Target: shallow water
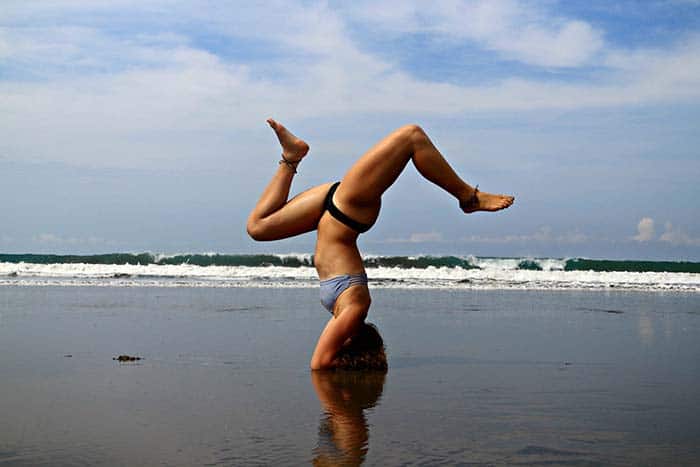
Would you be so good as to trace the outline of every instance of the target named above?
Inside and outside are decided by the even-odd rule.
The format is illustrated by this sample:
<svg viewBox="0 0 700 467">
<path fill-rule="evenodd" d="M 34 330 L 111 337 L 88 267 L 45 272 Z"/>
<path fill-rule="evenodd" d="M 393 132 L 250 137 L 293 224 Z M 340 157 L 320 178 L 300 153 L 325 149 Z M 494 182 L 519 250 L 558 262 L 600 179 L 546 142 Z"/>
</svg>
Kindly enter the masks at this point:
<svg viewBox="0 0 700 467">
<path fill-rule="evenodd" d="M 468 464 L 585 465 L 700 464 L 700 341 L 700 295 L 645 292 L 374 290 L 371 317 L 385 337 L 391 370 L 385 375 L 318 375 L 313 379 L 307 368 L 313 344 L 327 317 L 314 289 L 42 287 L 0 287 L 0 464 L 17 465 L 269 465 L 330 464 L 405 465 Z M 146 360 L 120 364 L 111 358 L 122 353 L 142 356 Z"/>
</svg>

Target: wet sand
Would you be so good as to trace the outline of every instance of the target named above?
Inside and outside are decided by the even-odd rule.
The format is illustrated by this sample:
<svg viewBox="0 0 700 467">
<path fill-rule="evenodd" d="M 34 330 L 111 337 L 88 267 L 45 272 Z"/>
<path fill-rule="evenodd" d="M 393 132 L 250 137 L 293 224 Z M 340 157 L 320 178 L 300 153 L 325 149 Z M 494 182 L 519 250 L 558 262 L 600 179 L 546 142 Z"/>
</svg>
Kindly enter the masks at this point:
<svg viewBox="0 0 700 467">
<path fill-rule="evenodd" d="M 399 465 L 470 464 L 581 465 L 691 465 L 700 463 L 700 339 L 700 296 L 693 294 L 591 292 L 374 290 L 370 320 L 378 325 L 387 345 L 390 368 L 386 375 L 329 374 L 311 375 L 307 368 L 312 346 L 327 317 L 313 289 L 227 289 L 71 287 L 0 287 L 0 465 L 267 465 L 334 464 Z M 125 353 L 145 360 L 121 363 L 111 358 Z"/>
</svg>

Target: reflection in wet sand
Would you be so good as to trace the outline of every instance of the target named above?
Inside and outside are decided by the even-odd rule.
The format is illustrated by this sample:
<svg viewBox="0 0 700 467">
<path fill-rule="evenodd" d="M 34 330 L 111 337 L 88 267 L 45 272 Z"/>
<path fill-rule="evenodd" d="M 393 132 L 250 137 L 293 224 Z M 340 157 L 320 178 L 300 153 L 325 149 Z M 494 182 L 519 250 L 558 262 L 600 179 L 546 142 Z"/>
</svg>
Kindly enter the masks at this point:
<svg viewBox="0 0 700 467">
<path fill-rule="evenodd" d="M 382 393 L 385 380 L 385 372 L 361 371 L 332 371 L 324 372 L 314 371 L 311 375 L 313 385 L 324 411 L 319 427 L 319 441 L 313 452 L 313 465 L 361 465 L 368 451 L 369 428 L 364 411 L 377 405 Z"/>
<path fill-rule="evenodd" d="M 650 317 L 644 313 L 639 315 L 638 322 L 638 332 L 640 340 L 643 344 L 652 345 L 654 340 L 654 329 L 652 321 Z"/>
</svg>

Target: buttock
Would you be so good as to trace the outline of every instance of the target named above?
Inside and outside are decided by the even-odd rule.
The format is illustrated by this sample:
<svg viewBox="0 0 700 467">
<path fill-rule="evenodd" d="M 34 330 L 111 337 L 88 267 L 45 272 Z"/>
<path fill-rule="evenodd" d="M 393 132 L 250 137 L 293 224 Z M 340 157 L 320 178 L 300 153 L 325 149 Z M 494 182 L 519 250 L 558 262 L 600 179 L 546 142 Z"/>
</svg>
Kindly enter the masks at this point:
<svg viewBox="0 0 700 467">
<path fill-rule="evenodd" d="M 335 182 L 330 188 L 326 196 L 324 203 L 324 207 L 334 218 L 359 234 L 367 231 L 372 227 L 373 223 L 369 224 L 362 223 L 350 217 L 340 210 L 335 204 L 333 200 L 334 195 L 341 182 Z"/>
</svg>

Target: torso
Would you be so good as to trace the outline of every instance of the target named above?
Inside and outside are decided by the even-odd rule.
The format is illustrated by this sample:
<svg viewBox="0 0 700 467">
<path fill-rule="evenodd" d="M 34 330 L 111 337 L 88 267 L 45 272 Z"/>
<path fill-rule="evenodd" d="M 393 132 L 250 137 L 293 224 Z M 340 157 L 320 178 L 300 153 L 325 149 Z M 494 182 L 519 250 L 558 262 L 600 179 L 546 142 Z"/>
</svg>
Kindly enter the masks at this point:
<svg viewBox="0 0 700 467">
<path fill-rule="evenodd" d="M 329 213 L 325 212 L 318 223 L 317 238 L 314 261 L 320 280 L 324 280 L 338 275 L 362 273 L 364 269 L 361 256 L 356 243 L 358 233 L 349 228 L 332 217 Z"/>
<path fill-rule="evenodd" d="M 321 280 L 347 274 L 365 273 L 361 255 L 356 244 L 359 233 L 334 217 L 327 210 L 322 214 L 317 227 L 317 240 L 314 258 L 314 263 Z M 342 181 L 333 198 L 334 203 L 340 211 L 358 222 L 373 225 L 377 218 L 381 207 L 381 200 L 379 199 L 374 203 L 362 206 L 352 205 L 342 198 L 344 189 Z"/>
</svg>

